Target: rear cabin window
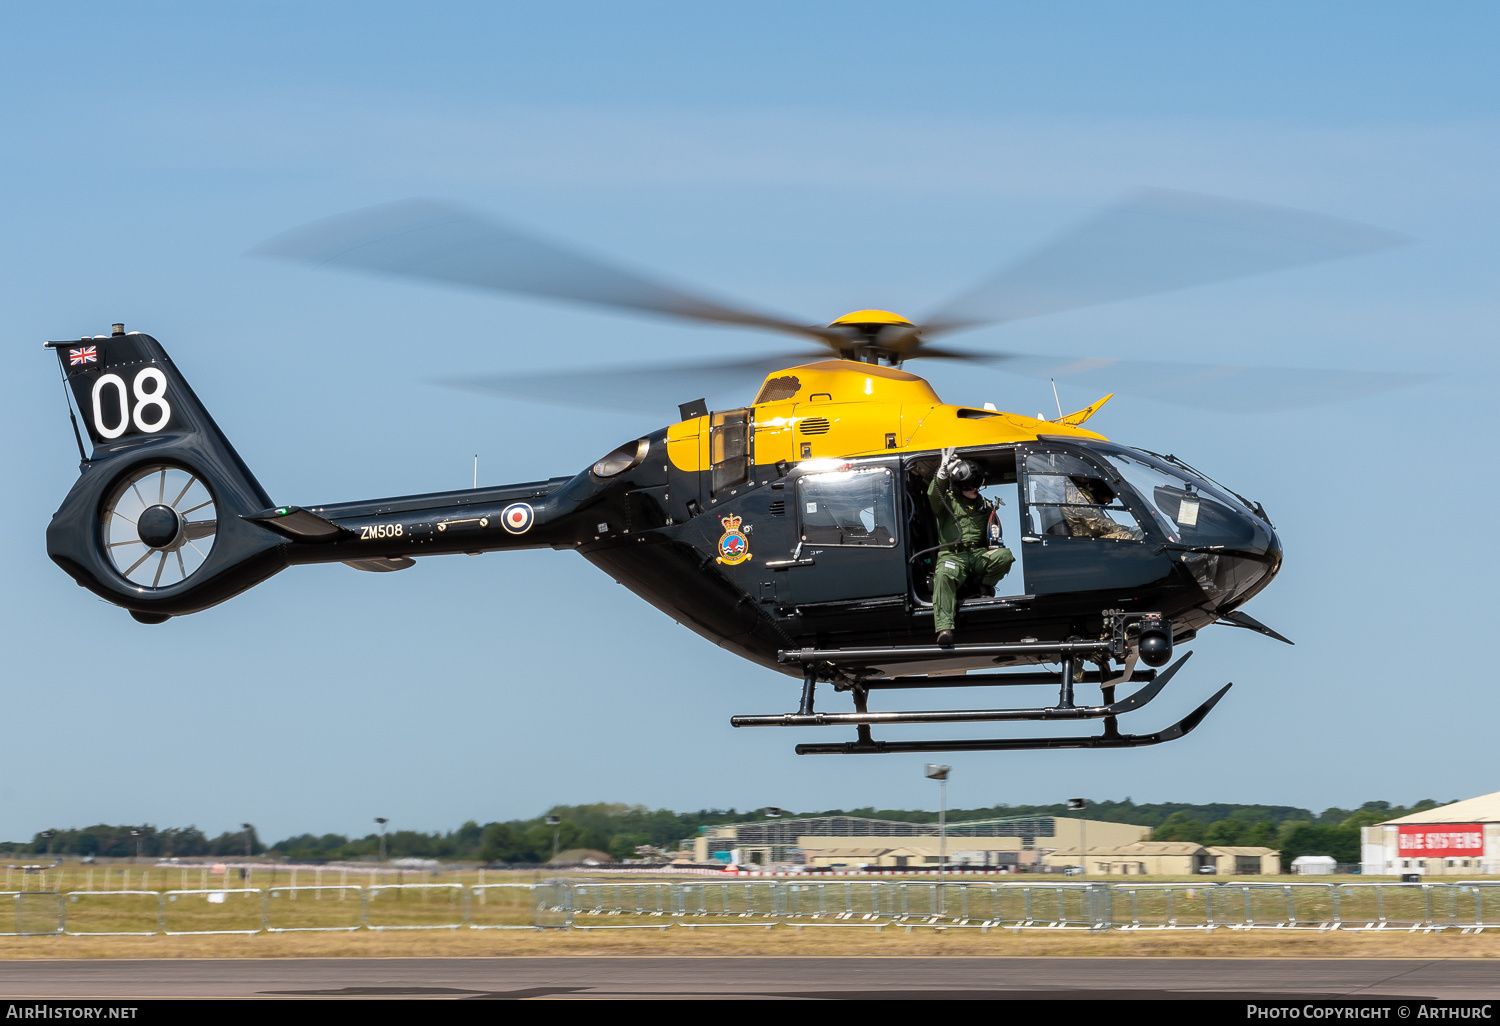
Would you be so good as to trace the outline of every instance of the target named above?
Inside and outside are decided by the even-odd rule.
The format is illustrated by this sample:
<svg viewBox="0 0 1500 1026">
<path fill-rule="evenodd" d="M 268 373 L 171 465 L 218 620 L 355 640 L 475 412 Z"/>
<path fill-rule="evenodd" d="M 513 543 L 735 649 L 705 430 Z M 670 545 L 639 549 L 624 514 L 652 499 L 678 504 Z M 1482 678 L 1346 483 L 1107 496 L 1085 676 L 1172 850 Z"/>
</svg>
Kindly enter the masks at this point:
<svg viewBox="0 0 1500 1026">
<path fill-rule="evenodd" d="M 897 543 L 895 488 L 895 476 L 888 467 L 875 467 L 806 475 L 798 479 L 797 496 L 802 541 L 811 545 L 892 547 Z"/>
</svg>

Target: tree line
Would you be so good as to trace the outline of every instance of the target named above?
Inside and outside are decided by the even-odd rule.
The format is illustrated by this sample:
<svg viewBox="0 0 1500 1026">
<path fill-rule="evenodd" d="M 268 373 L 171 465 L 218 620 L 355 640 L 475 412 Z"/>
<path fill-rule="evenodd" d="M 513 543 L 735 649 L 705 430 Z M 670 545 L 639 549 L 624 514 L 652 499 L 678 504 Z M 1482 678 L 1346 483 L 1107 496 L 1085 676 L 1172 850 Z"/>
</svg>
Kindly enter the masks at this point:
<svg viewBox="0 0 1500 1026">
<path fill-rule="evenodd" d="M 1189 841 L 1205 845 L 1251 845 L 1279 849 L 1283 868 L 1289 868 L 1295 858 L 1306 855 L 1327 855 L 1342 863 L 1360 863 L 1361 828 L 1440 805 L 1436 800 L 1424 799 L 1409 807 L 1394 806 L 1384 801 L 1367 802 L 1353 810 L 1330 808 L 1317 817 L 1310 814 L 1285 818 L 1279 824 L 1266 819 L 1252 820 L 1246 817 L 1230 817 L 1208 822 L 1181 811 L 1174 813 L 1153 829 L 1153 839 Z"/>
<path fill-rule="evenodd" d="M 555 807 L 531 819 L 480 824 L 472 820 L 448 832 L 393 831 L 383 837 L 387 857 L 470 860 L 493 864 L 537 864 L 546 862 L 556 850 L 587 849 L 602 851 L 617 859 L 635 857 L 640 847 L 674 850 L 711 826 L 762 820 L 765 812 L 712 809 L 681 813 L 615 802 Z M 1382 801 L 1367 802 L 1356 809 L 1329 808 L 1318 814 L 1296 806 L 1163 803 L 1136 804 L 1128 799 L 1092 803 L 1082 815 L 1090 819 L 1150 826 L 1154 840 L 1177 840 L 1209 845 L 1263 846 L 1280 849 L 1284 864 L 1303 854 L 1330 855 L 1340 862 L 1359 862 L 1360 828 L 1440 804 L 1427 798 L 1406 808 Z M 0 843 L 0 850 L 11 854 L 149 858 L 265 855 L 303 861 L 359 860 L 378 856 L 383 838 L 375 831 L 358 838 L 342 834 L 300 834 L 265 845 L 251 826 L 210 838 L 196 827 L 158 829 L 150 825 L 98 826 L 40 831 L 28 842 Z M 949 824 L 1005 817 L 1078 817 L 1061 804 L 1047 805 L 1004 805 L 948 811 Z M 935 823 L 936 814 L 925 810 L 880 810 L 868 807 L 782 814 L 787 817 L 850 816 L 918 823 Z M 548 816 L 560 820 L 555 826 L 546 823 Z"/>
<path fill-rule="evenodd" d="M 117 857 L 141 857 L 241 856 L 266 854 L 267 850 L 253 828 L 225 832 L 211 839 L 197 827 L 159 829 L 151 825 L 98 825 L 81 828 L 44 830 L 37 833 L 30 842 L 0 843 L 0 851 L 17 854 Z"/>
</svg>

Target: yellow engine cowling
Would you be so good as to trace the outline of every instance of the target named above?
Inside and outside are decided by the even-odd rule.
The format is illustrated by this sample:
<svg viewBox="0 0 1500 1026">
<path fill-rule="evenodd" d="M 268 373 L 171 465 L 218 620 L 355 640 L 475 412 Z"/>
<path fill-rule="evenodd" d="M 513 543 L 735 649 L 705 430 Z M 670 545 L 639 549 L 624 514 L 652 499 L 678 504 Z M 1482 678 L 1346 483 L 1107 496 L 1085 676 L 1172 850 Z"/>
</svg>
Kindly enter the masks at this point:
<svg viewBox="0 0 1500 1026">
<path fill-rule="evenodd" d="M 845 360 L 829 360 L 775 371 L 766 378 L 754 404 L 754 460 L 759 465 L 812 458 L 849 457 L 904 450 L 923 450 L 1035 440 L 1041 434 L 1099 439 L 1103 437 L 1078 426 L 1101 407 L 1109 396 L 1082 410 L 1053 422 L 1005 412 L 944 404 L 927 380 L 897 368 Z M 673 465 L 684 472 L 709 469 L 709 417 L 697 417 L 668 428 L 668 453 Z M 849 318 L 880 311 L 861 311 Z"/>
</svg>

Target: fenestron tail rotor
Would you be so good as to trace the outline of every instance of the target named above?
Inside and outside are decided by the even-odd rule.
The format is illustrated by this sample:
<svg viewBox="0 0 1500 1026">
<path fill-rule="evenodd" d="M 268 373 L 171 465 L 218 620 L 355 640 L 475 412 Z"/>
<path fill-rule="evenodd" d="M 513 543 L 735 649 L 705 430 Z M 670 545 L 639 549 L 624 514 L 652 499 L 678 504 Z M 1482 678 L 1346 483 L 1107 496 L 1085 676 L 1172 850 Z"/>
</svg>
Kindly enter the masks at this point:
<svg viewBox="0 0 1500 1026">
<path fill-rule="evenodd" d="M 214 497 L 201 477 L 175 466 L 157 465 L 131 469 L 114 487 L 101 515 L 101 542 L 115 570 L 134 585 L 150 589 L 166 588 L 187 580 L 203 565 L 212 550 L 217 532 L 217 517 Z"/>
</svg>

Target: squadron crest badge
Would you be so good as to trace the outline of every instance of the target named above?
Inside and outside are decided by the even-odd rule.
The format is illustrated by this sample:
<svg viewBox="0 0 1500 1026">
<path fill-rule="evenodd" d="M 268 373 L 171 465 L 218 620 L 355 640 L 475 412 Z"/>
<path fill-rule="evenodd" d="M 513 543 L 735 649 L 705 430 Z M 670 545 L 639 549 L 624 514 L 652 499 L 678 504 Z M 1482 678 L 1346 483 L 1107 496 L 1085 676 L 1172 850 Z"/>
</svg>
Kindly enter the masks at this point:
<svg viewBox="0 0 1500 1026">
<path fill-rule="evenodd" d="M 743 519 L 734 513 L 720 518 L 725 532 L 718 541 L 719 555 L 716 560 L 721 564 L 734 565 L 752 559 L 747 535 L 739 529 Z"/>
</svg>

